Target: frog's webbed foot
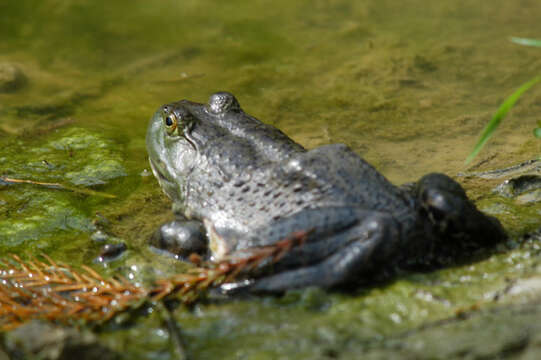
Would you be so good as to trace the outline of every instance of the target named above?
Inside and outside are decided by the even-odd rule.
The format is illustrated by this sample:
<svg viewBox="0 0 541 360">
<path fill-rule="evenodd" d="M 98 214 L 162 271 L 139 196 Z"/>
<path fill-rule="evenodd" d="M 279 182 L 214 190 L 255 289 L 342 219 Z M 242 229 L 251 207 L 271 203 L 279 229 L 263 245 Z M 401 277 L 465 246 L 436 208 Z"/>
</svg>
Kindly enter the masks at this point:
<svg viewBox="0 0 541 360">
<path fill-rule="evenodd" d="M 203 224 L 199 221 L 192 220 L 176 219 L 160 226 L 153 234 L 150 239 L 150 245 L 158 249 L 166 251 L 182 259 L 186 259 L 193 253 L 200 255 L 204 255 L 207 251 L 208 242 L 204 232 Z"/>
<path fill-rule="evenodd" d="M 416 186 L 416 191 L 419 201 L 421 214 L 432 223 L 434 228 L 443 239 L 454 238 L 458 240 L 454 245 L 470 247 L 477 247 L 495 244 L 505 239 L 506 235 L 501 225 L 497 219 L 482 213 L 467 197 L 463 188 L 455 181 L 444 174 L 432 173 L 421 178 Z"/>
<path fill-rule="evenodd" d="M 390 270 L 393 268 L 392 263 L 395 252 L 399 250 L 400 232 L 400 225 L 390 216 L 382 213 L 366 212 L 366 216 L 355 226 L 357 237 L 320 262 L 301 268 L 286 271 L 252 280 L 242 282 L 225 284 L 221 288 L 222 292 L 229 293 L 247 292 L 252 293 L 279 293 L 289 289 L 313 286 L 324 288 L 331 288 L 343 286 L 344 284 L 357 283 L 369 280 L 375 280 L 380 276 L 384 277 L 383 268 Z M 327 241 L 333 241 L 332 237 Z"/>
<path fill-rule="evenodd" d="M 468 209 L 471 205 L 462 187 L 456 182 L 444 174 L 437 173 L 433 173 L 424 176 L 420 179 L 413 190 L 419 200 L 421 214 L 425 217 L 442 232 L 446 231 L 451 227 L 461 226 L 458 222 L 464 211 Z"/>
</svg>

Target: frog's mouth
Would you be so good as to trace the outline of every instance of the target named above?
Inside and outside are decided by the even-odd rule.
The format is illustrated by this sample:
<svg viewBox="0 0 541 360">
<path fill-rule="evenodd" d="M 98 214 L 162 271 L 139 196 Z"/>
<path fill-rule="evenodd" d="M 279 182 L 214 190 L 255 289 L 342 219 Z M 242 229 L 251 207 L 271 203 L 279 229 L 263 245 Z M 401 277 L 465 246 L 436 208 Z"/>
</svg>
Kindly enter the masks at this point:
<svg viewBox="0 0 541 360">
<path fill-rule="evenodd" d="M 156 161 L 149 157 L 149 162 L 153 173 L 156 178 L 160 184 L 161 187 L 164 192 L 169 198 L 174 199 L 177 189 L 176 183 L 166 176 L 164 172 L 161 168 L 162 163 L 159 159 L 156 163 Z"/>
<path fill-rule="evenodd" d="M 164 175 L 159 166 L 152 158 L 149 158 L 149 162 L 153 173 L 156 178 L 160 181 L 164 181 L 168 183 L 171 183 L 171 181 Z"/>
</svg>

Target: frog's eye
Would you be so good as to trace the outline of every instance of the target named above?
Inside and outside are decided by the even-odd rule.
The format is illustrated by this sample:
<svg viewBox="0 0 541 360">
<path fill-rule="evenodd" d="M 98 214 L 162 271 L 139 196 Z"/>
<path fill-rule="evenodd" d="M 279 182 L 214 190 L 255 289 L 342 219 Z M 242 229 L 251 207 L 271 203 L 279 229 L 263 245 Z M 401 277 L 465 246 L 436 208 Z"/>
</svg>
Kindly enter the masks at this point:
<svg viewBox="0 0 541 360">
<path fill-rule="evenodd" d="M 164 119 L 164 123 L 166 130 L 169 135 L 173 134 L 177 128 L 178 124 L 178 122 L 177 118 L 173 113 L 169 113 L 168 115 L 167 113 Z"/>
</svg>

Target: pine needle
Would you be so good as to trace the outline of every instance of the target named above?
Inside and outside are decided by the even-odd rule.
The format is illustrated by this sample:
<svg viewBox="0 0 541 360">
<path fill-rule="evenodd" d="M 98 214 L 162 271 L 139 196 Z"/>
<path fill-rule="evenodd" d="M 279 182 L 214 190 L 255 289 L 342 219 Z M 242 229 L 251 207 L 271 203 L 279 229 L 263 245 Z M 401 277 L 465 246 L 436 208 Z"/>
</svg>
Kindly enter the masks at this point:
<svg viewBox="0 0 541 360">
<path fill-rule="evenodd" d="M 65 190 L 92 196 L 97 196 L 107 198 L 116 198 L 116 196 L 114 195 L 89 189 L 76 187 L 68 185 L 57 183 L 53 183 L 37 181 L 25 179 L 19 179 L 0 176 L 0 186 L 2 183 L 9 184 L 28 184 L 47 187 L 49 188 Z"/>
<path fill-rule="evenodd" d="M 265 261 L 276 262 L 294 247 L 303 244 L 309 232 L 297 232 L 271 246 L 260 247 L 252 250 L 244 256 L 234 256 L 217 263 L 206 263 L 187 272 L 163 279 L 158 279 L 148 288 L 136 285 L 121 277 L 106 279 L 89 267 L 83 265 L 81 270 L 77 270 L 67 265 L 56 262 L 45 254 L 40 254 L 44 261 L 34 258 L 24 261 L 17 254 L 0 261 L 0 330 L 10 330 L 32 319 L 46 319 L 70 324 L 77 321 L 96 322 L 107 321 L 117 314 L 137 307 L 146 302 L 158 301 L 171 296 L 177 296 L 181 302 L 187 304 L 195 301 L 210 288 L 234 281 L 240 277 L 248 277 L 252 271 Z"/>
</svg>

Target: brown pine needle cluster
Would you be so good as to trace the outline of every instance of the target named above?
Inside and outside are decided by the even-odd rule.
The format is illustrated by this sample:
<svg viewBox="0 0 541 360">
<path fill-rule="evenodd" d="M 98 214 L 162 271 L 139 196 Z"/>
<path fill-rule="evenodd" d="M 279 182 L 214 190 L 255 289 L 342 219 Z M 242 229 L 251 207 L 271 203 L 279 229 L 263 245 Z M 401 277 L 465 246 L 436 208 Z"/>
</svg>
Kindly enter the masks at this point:
<svg viewBox="0 0 541 360">
<path fill-rule="evenodd" d="M 57 263 L 44 254 L 45 262 L 34 258 L 24 261 L 14 254 L 4 261 L 0 261 L 0 331 L 12 329 L 31 319 L 44 319 L 66 323 L 82 320 L 89 322 L 102 322 L 112 318 L 116 314 L 130 309 L 143 301 L 156 301 L 175 294 L 183 303 L 193 303 L 208 289 L 246 277 L 264 262 L 275 263 L 293 247 L 301 245 L 306 239 L 308 232 L 298 232 L 271 246 L 262 247 L 251 251 L 244 256 L 238 256 L 216 263 L 206 263 L 187 272 L 169 278 L 156 280 L 154 284 L 148 288 L 136 286 L 125 279 L 120 277 L 106 279 L 87 266 L 82 266 L 80 271 L 63 264 Z"/>
<path fill-rule="evenodd" d="M 4 330 L 16 327 L 30 319 L 39 318 L 66 322 L 76 319 L 95 321 L 107 320 L 115 314 L 146 295 L 146 290 L 135 286 L 124 279 L 104 279 L 91 268 L 83 266 L 83 271 L 77 271 L 64 264 L 58 264 L 44 254 L 45 262 L 34 259 L 23 262 L 17 255 L 11 255 L 12 259 L 8 262 L 1 262 L 0 267 L 0 328 Z"/>
</svg>

